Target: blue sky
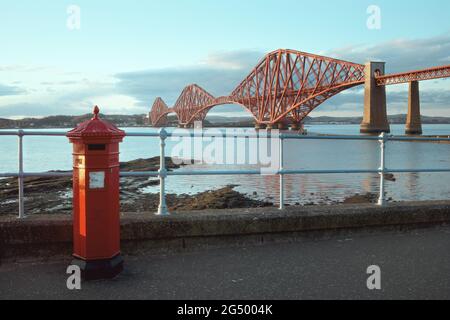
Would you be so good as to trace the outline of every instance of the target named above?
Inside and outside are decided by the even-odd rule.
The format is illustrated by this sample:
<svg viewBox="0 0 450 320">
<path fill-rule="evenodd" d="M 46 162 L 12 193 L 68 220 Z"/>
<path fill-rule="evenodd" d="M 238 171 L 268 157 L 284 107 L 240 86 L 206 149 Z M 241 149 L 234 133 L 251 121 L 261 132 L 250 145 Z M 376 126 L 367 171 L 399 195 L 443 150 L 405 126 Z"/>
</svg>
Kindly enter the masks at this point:
<svg viewBox="0 0 450 320">
<path fill-rule="evenodd" d="M 450 64 L 450 2 L 439 0 L 418 1 L 350 0 L 333 1 L 269 0 L 150 0 L 106 1 L 0 0 L 0 117 L 11 118 L 57 114 L 79 114 L 88 112 L 93 104 L 99 104 L 107 113 L 147 113 L 156 96 L 162 96 L 168 104 L 173 103 L 185 85 L 195 82 L 217 95 L 225 95 L 238 84 L 265 53 L 282 47 L 333 56 L 363 64 L 368 59 L 386 60 L 388 73 L 437 65 Z M 450 116 L 450 80 L 439 80 L 421 83 L 423 114 Z M 337 96 L 316 110 L 312 115 L 361 115 L 362 101 L 361 89 L 356 89 Z M 389 113 L 406 113 L 406 86 L 388 88 Z M 365 25 L 369 16 L 366 11 L 370 5 L 377 5 L 381 10 L 381 30 L 371 30 Z M 71 30 L 66 26 L 69 5 L 77 5 L 80 9 L 80 30 Z M 214 110 L 219 113 L 237 110 L 226 106 Z"/>
</svg>

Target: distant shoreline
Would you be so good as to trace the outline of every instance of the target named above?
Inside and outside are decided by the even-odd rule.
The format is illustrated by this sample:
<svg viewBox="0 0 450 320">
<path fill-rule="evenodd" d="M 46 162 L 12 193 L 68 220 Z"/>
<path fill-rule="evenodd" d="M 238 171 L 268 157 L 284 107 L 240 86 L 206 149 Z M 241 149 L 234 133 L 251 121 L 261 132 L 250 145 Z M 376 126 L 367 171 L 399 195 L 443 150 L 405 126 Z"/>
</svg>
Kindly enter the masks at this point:
<svg viewBox="0 0 450 320">
<path fill-rule="evenodd" d="M 68 129 L 76 127 L 78 124 L 91 118 L 91 114 L 77 116 L 52 116 L 41 118 L 27 118 L 16 120 L 6 119 L 0 118 L 0 129 Z M 148 122 L 146 115 L 101 115 L 102 118 L 120 127 L 147 128 L 152 126 Z M 253 119 L 247 118 L 216 116 L 210 116 L 204 122 L 204 127 L 254 127 Z M 362 121 L 362 117 L 309 117 L 305 119 L 305 125 L 359 125 Z M 450 124 L 450 117 L 436 117 L 422 116 L 422 123 L 435 125 L 440 124 Z M 406 115 L 392 115 L 388 117 L 391 124 L 406 124 Z M 171 115 L 168 119 L 168 127 L 177 127 L 177 118 Z"/>
<path fill-rule="evenodd" d="M 65 127 L 44 126 L 36 127 L 37 126 L 29 127 L 22 127 L 0 127 L 0 130 L 18 130 L 22 129 L 29 130 L 35 129 L 40 130 L 46 129 L 53 130 L 70 130 L 75 128 L 77 126 Z M 254 128 L 254 125 L 226 124 L 220 124 L 216 124 L 204 125 L 204 128 Z M 353 123 L 337 123 L 310 122 L 305 124 L 305 127 L 313 126 L 322 126 L 331 125 L 340 126 L 351 125 L 355 126 L 361 124 Z M 131 125 L 126 125 L 124 126 L 120 125 L 116 125 L 120 128 L 139 128 L 146 129 L 150 128 L 159 129 L 162 127 L 155 127 L 148 125 L 135 126 Z M 423 125 L 450 125 L 450 121 L 449 123 L 423 123 Z M 165 128 L 178 128 L 177 126 L 169 125 Z M 403 125 L 405 124 L 399 123 L 390 123 L 390 125 Z"/>
</svg>

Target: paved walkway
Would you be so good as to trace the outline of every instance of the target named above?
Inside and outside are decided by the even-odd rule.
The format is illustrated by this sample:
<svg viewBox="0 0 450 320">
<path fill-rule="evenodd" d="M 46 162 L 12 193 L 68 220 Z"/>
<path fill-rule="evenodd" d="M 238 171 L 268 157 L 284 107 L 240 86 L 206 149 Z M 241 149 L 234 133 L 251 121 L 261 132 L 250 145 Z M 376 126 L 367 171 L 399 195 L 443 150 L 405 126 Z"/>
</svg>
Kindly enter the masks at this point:
<svg viewBox="0 0 450 320">
<path fill-rule="evenodd" d="M 12 264 L 0 266 L 0 299 L 30 298 L 50 299 L 383 299 L 450 299 L 450 226 L 437 228 L 398 232 L 380 232 L 375 234 L 359 233 L 345 239 L 336 237 L 328 240 L 316 241 L 311 240 L 299 243 L 268 244 L 260 247 L 213 249 L 183 254 L 131 256 L 126 257 L 126 271 L 116 280 L 84 283 L 81 291 L 69 291 L 66 287 L 65 262 L 30 264 Z M 367 277 L 366 270 L 369 265 L 381 266 L 382 291 L 368 291 L 366 284 Z"/>
</svg>

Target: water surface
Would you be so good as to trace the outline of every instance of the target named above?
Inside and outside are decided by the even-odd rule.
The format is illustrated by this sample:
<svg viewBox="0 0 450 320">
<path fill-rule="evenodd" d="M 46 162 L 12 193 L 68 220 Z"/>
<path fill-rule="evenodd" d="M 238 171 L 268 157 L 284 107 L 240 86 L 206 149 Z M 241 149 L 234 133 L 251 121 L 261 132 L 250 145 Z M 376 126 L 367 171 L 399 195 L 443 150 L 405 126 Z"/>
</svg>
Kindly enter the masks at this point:
<svg viewBox="0 0 450 320">
<path fill-rule="evenodd" d="M 283 166 L 287 169 L 377 169 L 379 165 L 379 143 L 371 141 L 286 140 L 284 144 L 285 161 Z M 287 203 L 293 204 L 322 203 L 341 201 L 352 194 L 377 193 L 379 186 L 379 176 L 375 174 L 334 174 L 330 175 L 291 175 L 285 177 Z M 242 176 L 170 176 L 167 182 L 167 192 L 179 194 L 183 193 L 192 194 L 221 187 L 232 184 L 237 185 L 236 190 L 255 198 L 278 201 L 279 180 L 277 176 L 246 175 Z M 387 167 L 394 169 L 441 168 L 450 168 L 450 144 L 406 142 L 389 142 L 387 146 Z M 395 175 L 396 182 L 387 182 L 387 195 L 397 201 L 406 200 L 434 200 L 450 198 L 450 173 L 409 173 Z M 53 170 L 70 170 L 72 165 L 71 156 L 71 146 L 65 137 L 27 137 L 24 140 L 25 159 L 24 166 L 27 172 L 37 172 Z M 121 145 L 121 161 L 127 161 L 139 158 L 149 158 L 159 155 L 159 140 L 155 138 L 133 138 L 127 137 Z M 17 172 L 17 137 L 0 137 L 0 172 Z M 324 134 L 339 134 L 350 135 L 359 134 L 359 125 L 314 125 L 306 127 L 309 132 Z M 204 169 L 257 169 L 260 165 L 247 163 L 243 165 L 210 165 L 199 163 L 185 167 L 179 170 Z M 450 135 L 450 125 L 424 125 L 424 135 Z M 249 153 L 255 151 L 236 145 L 235 154 L 249 159 Z M 392 134 L 404 134 L 404 125 L 392 125 Z M 123 128 L 129 132 L 155 131 L 153 128 Z M 167 154 L 169 155 L 178 142 L 168 139 Z M 147 189 L 148 192 L 158 192 L 158 187 Z M 227 140 L 226 147 L 232 142 Z M 209 145 L 207 140 L 203 146 Z"/>
</svg>

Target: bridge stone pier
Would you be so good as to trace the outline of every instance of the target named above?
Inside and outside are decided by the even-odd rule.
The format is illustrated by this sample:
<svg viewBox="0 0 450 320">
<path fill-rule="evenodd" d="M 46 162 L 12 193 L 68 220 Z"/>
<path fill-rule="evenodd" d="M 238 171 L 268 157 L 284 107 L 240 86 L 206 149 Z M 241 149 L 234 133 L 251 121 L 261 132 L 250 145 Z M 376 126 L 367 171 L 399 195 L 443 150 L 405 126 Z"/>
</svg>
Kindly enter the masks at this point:
<svg viewBox="0 0 450 320">
<path fill-rule="evenodd" d="M 365 87 L 364 112 L 363 121 L 361 125 L 361 133 L 370 134 L 380 134 L 383 132 L 390 133 L 390 128 L 387 116 L 386 99 L 386 86 L 377 86 L 376 76 L 384 75 L 385 71 L 385 62 L 368 62 L 365 66 Z"/>
<path fill-rule="evenodd" d="M 257 122 L 255 122 L 255 129 L 258 130 L 265 129 L 265 125 L 263 124 L 261 124 Z"/>
<path fill-rule="evenodd" d="M 420 135 L 423 133 L 422 128 L 420 108 L 419 81 L 413 81 L 409 83 L 408 113 L 406 125 L 406 129 L 405 133 L 408 135 Z"/>
<path fill-rule="evenodd" d="M 278 129 L 279 130 L 288 130 L 290 125 L 289 121 L 286 119 L 284 119 L 280 121 L 280 122 L 272 124 L 257 124 L 256 123 L 255 128 L 260 129 L 274 130 Z"/>
</svg>

